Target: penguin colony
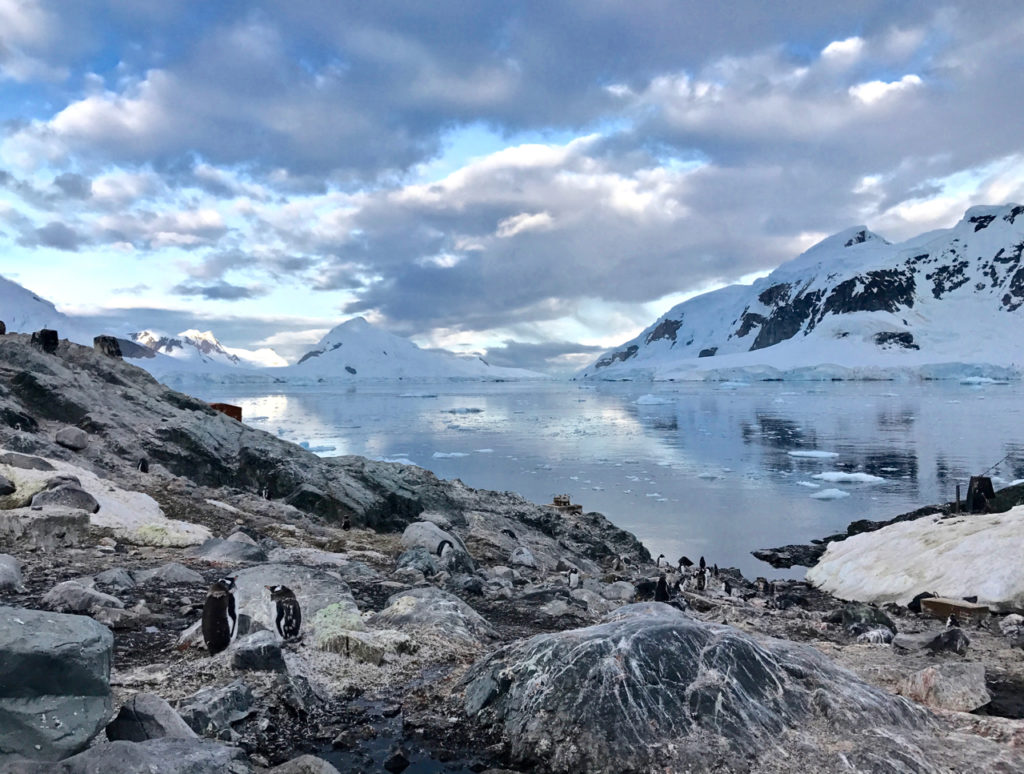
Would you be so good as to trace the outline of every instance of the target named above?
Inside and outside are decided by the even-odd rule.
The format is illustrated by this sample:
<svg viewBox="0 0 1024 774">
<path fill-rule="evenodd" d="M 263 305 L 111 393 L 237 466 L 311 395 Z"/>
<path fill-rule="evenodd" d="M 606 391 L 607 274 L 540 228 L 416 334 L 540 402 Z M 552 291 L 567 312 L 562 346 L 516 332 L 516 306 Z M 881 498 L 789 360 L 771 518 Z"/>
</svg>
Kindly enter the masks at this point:
<svg viewBox="0 0 1024 774">
<path fill-rule="evenodd" d="M 235 635 L 237 626 L 237 615 L 234 595 L 236 576 L 226 576 L 217 580 L 209 587 L 203 609 L 201 628 L 205 644 L 210 654 L 215 655 L 225 650 Z M 283 585 L 264 586 L 270 592 L 271 604 L 271 618 L 280 637 L 288 643 L 300 639 L 301 611 L 295 592 Z"/>
</svg>

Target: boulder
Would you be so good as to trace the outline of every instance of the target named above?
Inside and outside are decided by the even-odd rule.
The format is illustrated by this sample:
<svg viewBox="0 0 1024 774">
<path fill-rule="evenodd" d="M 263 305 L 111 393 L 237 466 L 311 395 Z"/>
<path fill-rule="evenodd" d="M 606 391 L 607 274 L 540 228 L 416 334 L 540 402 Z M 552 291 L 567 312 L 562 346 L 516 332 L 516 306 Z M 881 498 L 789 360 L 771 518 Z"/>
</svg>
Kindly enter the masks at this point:
<svg viewBox="0 0 1024 774">
<path fill-rule="evenodd" d="M 404 530 L 401 540 L 403 546 L 410 548 L 420 545 L 433 555 L 437 555 L 437 550 L 442 541 L 447 540 L 452 543 L 453 547 L 468 553 L 465 545 L 458 536 L 441 528 L 432 522 L 426 521 L 419 521 L 409 524 Z"/>
<path fill-rule="evenodd" d="M 56 585 L 41 598 L 40 602 L 43 607 L 61 613 L 87 613 L 94 608 L 112 607 L 117 608 L 124 608 L 124 603 L 117 598 L 94 589 L 72 580 L 63 582 Z"/>
<path fill-rule="evenodd" d="M 254 698 L 251 690 L 241 679 L 227 685 L 205 688 L 177 703 L 178 713 L 188 726 L 199 735 L 217 737 L 230 732 L 232 724 L 248 717 L 253 711 Z"/>
<path fill-rule="evenodd" d="M 138 693 L 124 702 L 115 718 L 106 726 L 106 737 L 111 741 L 119 740 L 137 742 L 160 738 L 178 738 L 193 739 L 198 736 L 184 721 L 178 713 L 160 696 L 148 693 Z"/>
<path fill-rule="evenodd" d="M 437 574 L 439 567 L 436 556 L 421 545 L 415 545 L 402 553 L 398 558 L 397 563 L 396 570 L 400 570 L 410 568 L 422 573 L 426 576 L 431 576 Z"/>
<path fill-rule="evenodd" d="M 247 614 L 262 627 L 271 631 L 277 631 L 270 613 L 271 609 L 269 591 L 264 587 L 279 584 L 287 586 L 294 592 L 299 603 L 303 622 L 303 635 L 315 627 L 313 621 L 317 612 L 330 605 L 337 605 L 335 611 L 344 611 L 344 617 L 355 625 L 362 626 L 358 608 L 347 583 L 319 569 L 298 565 L 267 563 L 240 570 L 235 574 L 236 582 L 235 596 L 237 612 Z"/>
<path fill-rule="evenodd" d="M 698 621 L 663 603 L 639 603 L 618 609 L 597 626 L 539 635 L 507 645 L 478 661 L 463 678 L 465 714 L 479 725 L 504 737 L 511 761 L 517 768 L 604 773 L 631 771 L 708 771 L 711 760 L 719 771 L 775 771 L 779 748 L 804 771 L 883 770 L 885 760 L 897 757 L 908 770 L 936 770 L 931 749 L 917 746 L 915 734 L 937 747 L 940 742 L 927 735 L 931 722 L 926 712 L 904 700 L 867 685 L 811 647 L 777 640 L 759 640 L 735 628 Z"/>
<path fill-rule="evenodd" d="M 340 774 L 339 770 L 322 758 L 306 754 L 270 769 L 266 774 Z"/>
<path fill-rule="evenodd" d="M 946 662 L 925 668 L 907 678 L 900 686 L 900 693 L 930 707 L 961 712 L 972 712 L 989 703 L 992 698 L 986 687 L 984 666 L 979 663 Z"/>
<path fill-rule="evenodd" d="M 626 581 L 617 581 L 610 584 L 603 585 L 600 591 L 601 595 L 607 599 L 622 602 L 631 602 L 636 596 L 636 587 L 632 584 Z"/>
<path fill-rule="evenodd" d="M 88 513 L 81 510 L 46 506 L 38 510 L 28 508 L 0 511 L 0 541 L 18 545 L 23 548 L 33 548 L 45 551 L 51 551 L 58 547 L 69 547 L 81 545 L 86 540 L 90 522 Z"/>
<path fill-rule="evenodd" d="M 532 568 L 537 568 L 537 561 L 530 549 L 524 546 L 517 546 L 511 553 L 509 557 L 509 563 L 513 566 L 522 566 Z"/>
<path fill-rule="evenodd" d="M 173 585 L 196 584 L 205 584 L 205 580 L 201 574 L 177 562 L 171 562 L 155 568 L 134 572 L 134 578 L 138 584 L 145 584 L 155 581 Z"/>
<path fill-rule="evenodd" d="M 32 497 L 31 504 L 34 508 L 45 506 L 83 510 L 89 513 L 96 513 L 100 507 L 98 502 L 91 494 L 75 484 L 67 483 L 38 492 Z"/>
<path fill-rule="evenodd" d="M 473 643 L 496 638 L 497 634 L 491 625 L 471 607 L 456 596 L 432 586 L 403 591 L 389 597 L 387 607 L 371 617 L 369 622 L 374 626 L 385 628 L 403 629 L 407 627 L 434 629 L 448 637 L 453 637 Z"/>
<path fill-rule="evenodd" d="M 0 591 L 13 591 L 21 588 L 22 578 L 21 563 L 14 557 L 7 554 L 0 554 Z"/>
<path fill-rule="evenodd" d="M 0 769 L 15 755 L 42 761 L 56 761 L 82 750 L 105 725 L 113 709 L 109 681 L 114 638 L 107 628 L 87 617 L 9 607 L 0 608 Z"/>
<path fill-rule="evenodd" d="M 117 338 L 109 335 L 100 335 L 93 338 L 93 346 L 96 351 L 109 357 L 117 359 L 122 359 L 122 354 L 121 349 Z"/>
<path fill-rule="evenodd" d="M 266 561 L 267 557 L 264 551 L 258 545 L 229 539 L 211 538 L 189 551 L 189 555 L 198 558 L 213 562 L 261 562 Z"/>
<path fill-rule="evenodd" d="M 840 624 L 847 633 L 856 636 L 879 627 L 889 628 L 894 634 L 898 631 L 896 625 L 884 611 L 870 605 L 859 603 L 849 603 L 842 608 L 832 612 L 824 617 L 824 621 L 828 623 Z"/>
<path fill-rule="evenodd" d="M 11 467 L 25 470 L 54 471 L 55 467 L 48 461 L 40 457 L 13 452 L 5 452 L 0 455 L 0 464 L 7 465 Z"/>
<path fill-rule="evenodd" d="M 944 630 L 925 643 L 924 647 L 932 653 L 951 652 L 961 655 L 965 654 L 970 644 L 970 639 L 958 626 Z"/>
<path fill-rule="evenodd" d="M 81 451 L 88 447 L 88 436 L 82 429 L 75 427 L 64 427 L 57 432 L 55 436 L 55 442 L 59 445 L 74 451 Z"/>
<path fill-rule="evenodd" d="M 141 742 L 117 741 L 98 745 L 73 757 L 55 764 L 17 764 L 4 770 L 5 774 L 142 774 L 250 774 L 253 770 L 243 749 L 210 740 L 198 739 L 161 738 Z"/>
<path fill-rule="evenodd" d="M 137 585 L 134 577 L 127 569 L 118 567 L 102 571 L 94 577 L 95 584 L 108 587 L 116 590 L 123 591 L 133 588 Z"/>
<path fill-rule="evenodd" d="M 232 668 L 241 671 L 254 671 L 287 672 L 287 667 L 284 661 L 280 645 L 275 634 L 265 629 L 245 636 L 236 641 L 232 657 Z"/>
<path fill-rule="evenodd" d="M 18 490 L 14 483 L 4 476 L 0 475 L 0 497 L 4 497 L 13 494 Z"/>
<path fill-rule="evenodd" d="M 56 352 L 59 342 L 59 336 L 56 330 L 43 328 L 31 334 L 31 343 L 46 352 L 51 354 Z"/>
</svg>

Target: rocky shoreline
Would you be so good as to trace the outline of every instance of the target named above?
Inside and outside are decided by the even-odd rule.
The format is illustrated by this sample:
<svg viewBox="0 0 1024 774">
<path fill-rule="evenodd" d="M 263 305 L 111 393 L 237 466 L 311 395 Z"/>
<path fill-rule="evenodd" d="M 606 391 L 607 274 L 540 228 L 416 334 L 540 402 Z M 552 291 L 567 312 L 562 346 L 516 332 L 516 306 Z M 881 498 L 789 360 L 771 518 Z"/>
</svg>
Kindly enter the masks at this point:
<svg viewBox="0 0 1024 774">
<path fill-rule="evenodd" d="M 0 338 L 0 772 L 195 772 L 468 771 L 631 772 L 663 771 L 790 772 L 796 762 L 808 771 L 1024 771 L 1024 618 L 991 616 L 954 627 L 902 607 L 847 604 L 800 582 L 756 583 L 724 568 L 698 588 L 697 578 L 657 566 L 641 543 L 597 513 L 574 514 L 532 504 L 511 493 L 477 491 L 417 468 L 350 457 L 324 459 L 212 410 L 111 356 L 64 341 L 50 352 L 23 335 Z M 226 651 L 210 656 L 197 627 L 208 585 L 224 575 L 236 576 L 239 632 Z M 295 590 L 303 612 L 302 641 L 283 643 L 273 628 L 265 586 L 279 582 Z M 667 601 L 652 601 L 662 573 L 670 583 Z"/>
</svg>

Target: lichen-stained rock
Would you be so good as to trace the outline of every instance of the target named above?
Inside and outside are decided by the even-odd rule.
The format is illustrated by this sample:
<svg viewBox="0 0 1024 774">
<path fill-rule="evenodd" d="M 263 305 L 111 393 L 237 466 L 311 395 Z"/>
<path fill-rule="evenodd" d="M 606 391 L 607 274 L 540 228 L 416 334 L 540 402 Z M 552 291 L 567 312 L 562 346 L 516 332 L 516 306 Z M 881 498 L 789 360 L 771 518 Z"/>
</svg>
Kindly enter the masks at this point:
<svg viewBox="0 0 1024 774">
<path fill-rule="evenodd" d="M 760 641 L 732 627 L 700 622 L 662 603 L 642 603 L 621 608 L 593 627 L 539 635 L 503 647 L 475 664 L 464 679 L 464 711 L 480 725 L 503 732 L 513 767 L 539 771 L 562 772 L 722 771 L 737 772 L 790 772 L 797 761 L 803 771 L 939 771 L 952 757 L 964 765 L 980 765 L 984 755 L 1001 755 L 983 744 L 978 749 L 945 751 L 929 731 L 935 722 L 924 710 L 864 683 L 812 648 L 779 640 Z M 900 760 L 902 769 L 891 769 L 890 759 Z"/>
<path fill-rule="evenodd" d="M 985 669 L 984 664 L 948 662 L 930 666 L 906 678 L 900 688 L 902 694 L 926 705 L 943 709 L 964 712 L 972 712 L 989 703 L 993 699 L 986 687 Z"/>
<path fill-rule="evenodd" d="M 427 586 L 397 593 L 389 598 L 387 607 L 370 618 L 369 622 L 372 626 L 404 630 L 408 628 L 422 628 L 435 629 L 447 636 L 474 643 L 496 638 L 497 634 L 491 625 L 469 605 L 454 595 L 432 586 Z"/>
<path fill-rule="evenodd" d="M 0 771 L 16 755 L 43 761 L 58 761 L 83 749 L 108 721 L 112 708 L 109 680 L 114 638 L 107 628 L 87 617 L 0 606 Z"/>
<path fill-rule="evenodd" d="M 323 570 L 300 565 L 269 563 L 243 569 L 234 574 L 236 579 L 235 598 L 238 612 L 249 616 L 263 628 L 276 632 L 269 591 L 264 587 L 274 585 L 285 585 L 294 592 L 299 603 L 303 621 L 302 632 L 306 633 L 311 627 L 317 612 L 331 605 L 340 605 L 347 613 L 347 617 L 353 621 L 353 626 L 362 626 L 358 608 L 347 583 L 334 577 Z"/>
</svg>

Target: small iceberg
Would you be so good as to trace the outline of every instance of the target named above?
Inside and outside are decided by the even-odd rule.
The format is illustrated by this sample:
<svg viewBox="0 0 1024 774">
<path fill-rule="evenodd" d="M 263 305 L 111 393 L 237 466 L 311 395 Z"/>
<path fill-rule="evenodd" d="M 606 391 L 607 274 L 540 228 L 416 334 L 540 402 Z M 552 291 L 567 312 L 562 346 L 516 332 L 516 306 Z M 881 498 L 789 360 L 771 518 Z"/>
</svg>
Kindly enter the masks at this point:
<svg viewBox="0 0 1024 774">
<path fill-rule="evenodd" d="M 825 481 L 831 483 L 877 483 L 885 481 L 884 478 L 861 472 L 850 473 L 839 471 L 828 471 L 811 476 L 813 479 Z"/>
<path fill-rule="evenodd" d="M 462 452 L 445 452 L 435 451 L 432 456 L 432 457 L 436 459 L 453 458 L 457 458 L 469 456 L 469 454 Z"/>
<path fill-rule="evenodd" d="M 820 500 L 835 500 L 845 498 L 850 496 L 849 493 L 842 490 L 833 488 L 827 489 L 809 495 L 810 498 Z"/>
<path fill-rule="evenodd" d="M 792 450 L 787 452 L 788 456 L 800 458 L 813 458 L 828 459 L 837 457 L 840 455 L 835 452 L 819 450 L 800 450 L 794 451 Z"/>
</svg>

